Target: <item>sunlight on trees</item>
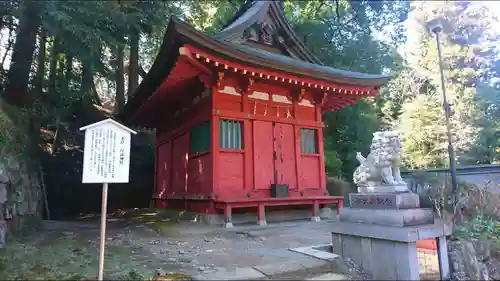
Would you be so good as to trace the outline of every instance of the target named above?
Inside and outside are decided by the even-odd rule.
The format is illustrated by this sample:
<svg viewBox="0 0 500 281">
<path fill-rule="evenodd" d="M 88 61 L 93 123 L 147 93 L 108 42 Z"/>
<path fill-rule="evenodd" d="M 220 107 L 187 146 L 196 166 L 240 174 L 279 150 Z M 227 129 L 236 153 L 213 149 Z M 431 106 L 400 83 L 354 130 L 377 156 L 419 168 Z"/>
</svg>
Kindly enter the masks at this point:
<svg viewBox="0 0 500 281">
<path fill-rule="evenodd" d="M 355 151 L 366 152 L 374 131 L 380 129 L 397 129 L 403 133 L 406 153 L 405 164 L 409 167 L 436 167 L 446 165 L 446 142 L 439 85 L 435 42 L 425 29 L 425 22 L 434 16 L 446 19 L 443 34 L 443 49 L 447 90 L 453 106 L 452 125 L 459 164 L 474 163 L 492 163 L 500 161 L 500 94 L 499 29 L 499 20 L 485 2 L 447 1 L 412 2 L 402 1 L 295 1 L 285 0 L 283 4 L 288 19 L 300 38 L 324 64 L 342 69 L 371 73 L 391 73 L 393 78 L 376 99 L 366 99 L 335 112 L 324 114 L 326 167 L 328 174 L 341 176 L 349 180 L 356 165 Z M 82 103 L 110 105 L 115 111 L 120 109 L 148 71 L 158 52 L 170 16 L 175 15 L 202 31 L 213 34 L 220 30 L 247 1 L 243 0 L 183 1 L 101 1 L 81 2 L 21 0 L 0 2 L 1 30 L 0 69 L 3 100 L 10 104 L 31 110 L 37 127 L 58 127 L 72 121 L 75 105 Z"/>
</svg>

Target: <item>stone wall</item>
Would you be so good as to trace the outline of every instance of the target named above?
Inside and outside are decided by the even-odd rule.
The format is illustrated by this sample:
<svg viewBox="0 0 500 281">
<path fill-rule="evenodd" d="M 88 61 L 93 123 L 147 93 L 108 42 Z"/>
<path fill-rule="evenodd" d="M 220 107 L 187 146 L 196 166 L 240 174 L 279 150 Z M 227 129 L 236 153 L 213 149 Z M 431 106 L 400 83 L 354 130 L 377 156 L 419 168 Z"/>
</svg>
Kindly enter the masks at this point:
<svg viewBox="0 0 500 281">
<path fill-rule="evenodd" d="M 480 165 L 476 165 L 460 166 L 456 167 L 457 177 L 459 181 L 480 186 L 484 186 L 493 191 L 500 193 L 500 164 L 482 164 Z M 401 171 L 402 176 L 408 183 L 413 192 L 419 193 L 424 189 L 428 187 L 428 182 L 425 182 L 426 177 L 420 176 L 424 174 L 428 177 L 426 178 L 433 177 L 449 177 L 449 170 L 445 168 L 432 168 L 434 169 L 414 170 Z"/>
<path fill-rule="evenodd" d="M 452 280 L 460 281 L 471 280 L 500 280 L 500 260 L 498 250 L 490 242 L 477 240 L 473 241 L 448 241 L 448 250 L 452 276 Z"/>
<path fill-rule="evenodd" d="M 3 151 L 0 156 L 0 248 L 4 247 L 7 239 L 11 236 L 19 235 L 28 232 L 38 225 L 41 220 L 43 212 L 43 206 L 42 202 L 43 195 L 38 173 L 30 172 L 28 167 L 22 160 L 20 156 L 7 155 Z"/>
</svg>

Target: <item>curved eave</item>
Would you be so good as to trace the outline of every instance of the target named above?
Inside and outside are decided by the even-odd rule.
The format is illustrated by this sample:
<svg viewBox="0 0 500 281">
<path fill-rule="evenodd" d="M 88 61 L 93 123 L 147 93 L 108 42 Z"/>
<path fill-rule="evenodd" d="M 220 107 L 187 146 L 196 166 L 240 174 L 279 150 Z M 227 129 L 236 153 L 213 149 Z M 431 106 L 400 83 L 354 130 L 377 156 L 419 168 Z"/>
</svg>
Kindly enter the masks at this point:
<svg viewBox="0 0 500 281">
<path fill-rule="evenodd" d="M 127 124 L 127 118 L 135 112 L 139 108 L 141 104 L 145 103 L 151 95 L 155 92 L 162 82 L 169 74 L 171 70 L 174 66 L 179 55 L 179 49 L 182 43 L 177 35 L 176 27 L 176 23 L 172 17 L 165 33 L 162 44 L 152 66 L 147 74 L 143 79 L 134 93 L 129 99 L 118 115 L 117 118 Z"/>
<path fill-rule="evenodd" d="M 376 75 L 372 75 L 340 70 L 293 59 L 285 56 L 279 55 L 280 60 L 271 60 L 260 55 L 258 50 L 250 54 L 247 50 L 243 51 L 236 45 L 226 42 L 217 40 L 196 30 L 192 27 L 173 16 L 170 21 L 158 54 L 150 70 L 137 89 L 118 116 L 118 119 L 127 124 L 127 118 L 137 110 L 157 89 L 165 78 L 169 75 L 179 56 L 179 48 L 185 44 L 189 44 L 220 57 L 246 65 L 289 74 L 305 78 L 310 78 L 327 82 L 349 85 L 370 87 L 376 89 L 387 83 L 390 78 L 389 76 Z"/>
<path fill-rule="evenodd" d="M 391 76 L 379 75 L 373 75 L 336 69 L 329 67 L 298 60 L 281 55 L 274 54 L 272 59 L 262 54 L 266 53 L 270 53 L 262 50 L 258 50 L 243 46 L 215 39 L 198 31 L 177 19 L 174 19 L 177 31 L 186 38 L 186 42 L 191 44 L 215 55 L 244 64 L 299 76 L 321 80 L 328 82 L 351 85 L 367 86 L 369 87 L 378 88 L 386 84 Z"/>
</svg>

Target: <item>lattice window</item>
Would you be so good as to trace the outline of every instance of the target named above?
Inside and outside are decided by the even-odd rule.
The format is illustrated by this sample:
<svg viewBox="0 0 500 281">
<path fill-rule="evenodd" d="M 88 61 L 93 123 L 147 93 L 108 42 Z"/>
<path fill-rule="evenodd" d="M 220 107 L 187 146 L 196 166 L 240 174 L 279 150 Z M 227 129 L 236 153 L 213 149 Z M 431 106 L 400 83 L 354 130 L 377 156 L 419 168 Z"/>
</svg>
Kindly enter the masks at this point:
<svg viewBox="0 0 500 281">
<path fill-rule="evenodd" d="M 233 120 L 221 119 L 219 122 L 219 130 L 220 134 L 219 139 L 219 144 L 220 148 L 229 149 L 242 149 L 243 145 L 242 144 L 242 122 Z"/>
<path fill-rule="evenodd" d="M 317 144 L 316 133 L 316 129 L 302 128 L 301 127 L 299 132 L 300 138 L 300 148 L 302 153 L 317 153 Z"/>
</svg>

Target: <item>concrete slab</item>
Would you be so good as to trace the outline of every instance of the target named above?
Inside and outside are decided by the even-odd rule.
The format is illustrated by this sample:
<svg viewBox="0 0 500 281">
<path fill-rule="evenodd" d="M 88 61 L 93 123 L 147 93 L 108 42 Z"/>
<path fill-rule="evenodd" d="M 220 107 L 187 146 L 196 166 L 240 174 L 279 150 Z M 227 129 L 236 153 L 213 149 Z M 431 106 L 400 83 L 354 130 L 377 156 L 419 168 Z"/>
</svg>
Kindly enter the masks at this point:
<svg viewBox="0 0 500 281">
<path fill-rule="evenodd" d="M 272 264 L 267 264 L 250 267 L 239 267 L 231 269 L 225 268 L 212 271 L 206 271 L 193 277 L 193 280 L 265 280 L 269 279 L 292 280 L 303 279 L 309 276 L 324 274 L 326 273 L 331 274 L 333 268 L 331 262 L 312 258 L 301 258 L 296 261 L 290 261 Z M 336 280 L 348 280 L 346 279 L 333 279 Z M 336 274 L 339 276 L 344 276 L 340 274 Z"/>
<path fill-rule="evenodd" d="M 215 271 L 209 272 L 205 272 L 194 277 L 193 276 L 193 280 L 263 280 L 268 279 L 267 276 L 251 267 L 237 267 L 232 269 L 226 268 Z"/>
<path fill-rule="evenodd" d="M 420 206 L 419 196 L 416 194 L 408 192 L 409 193 L 350 193 L 349 196 L 350 207 L 353 208 L 381 209 L 390 209 L 394 210 L 405 209 L 410 209 L 419 208 Z"/>
<path fill-rule="evenodd" d="M 346 276 L 341 274 L 333 273 L 326 273 L 328 274 L 324 274 L 316 276 L 311 278 L 305 279 L 306 280 L 344 280 L 348 280 L 350 279 Z"/>
<path fill-rule="evenodd" d="M 397 227 L 402 227 L 432 224 L 434 223 L 434 214 L 432 209 L 426 209 L 422 208 L 416 209 L 403 209 L 399 210 L 393 209 L 394 210 L 350 208 L 343 208 L 340 212 L 340 221 L 345 222 L 349 222 Z"/>
<path fill-rule="evenodd" d="M 310 246 L 303 247 L 291 248 L 288 250 L 299 253 L 319 259 L 327 261 L 332 261 L 335 259 L 340 258 L 340 256 L 331 252 L 329 252 L 322 250 L 317 250 L 323 248 L 332 247 L 332 245 L 330 244 L 324 244 L 320 245 Z"/>
<path fill-rule="evenodd" d="M 281 278 L 291 276 L 289 277 L 294 277 L 298 275 L 303 276 L 307 276 L 307 268 L 303 266 L 299 263 L 294 261 L 291 261 L 278 264 L 270 264 L 255 266 L 253 268 L 267 276 L 269 278 Z"/>
</svg>

